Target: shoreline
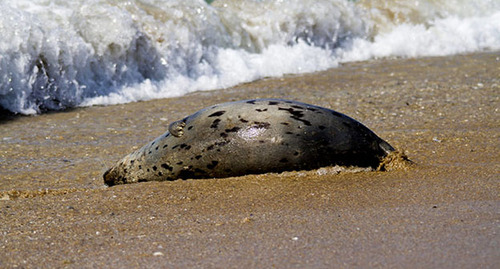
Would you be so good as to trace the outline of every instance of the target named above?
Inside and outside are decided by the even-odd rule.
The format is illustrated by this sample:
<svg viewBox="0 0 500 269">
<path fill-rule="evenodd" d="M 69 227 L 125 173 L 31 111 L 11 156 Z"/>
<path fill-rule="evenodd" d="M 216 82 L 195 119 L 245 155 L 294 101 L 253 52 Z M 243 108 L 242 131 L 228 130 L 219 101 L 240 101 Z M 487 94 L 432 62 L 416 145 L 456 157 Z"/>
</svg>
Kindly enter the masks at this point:
<svg viewBox="0 0 500 269">
<path fill-rule="evenodd" d="M 122 267 L 126 266 L 157 267 L 333 267 L 474 267 L 491 268 L 500 263 L 500 251 L 494 247 L 500 242 L 498 225 L 500 213 L 499 155 L 500 81 L 500 51 L 453 56 L 406 59 L 387 59 L 343 64 L 337 68 L 315 73 L 265 79 L 222 90 L 191 93 L 181 97 L 132 103 L 121 105 L 77 108 L 67 111 L 0 120 L 0 232 L 0 267 Z M 104 170 L 125 155 L 165 132 L 169 123 L 210 105 L 234 100 L 272 97 L 291 99 L 334 109 L 361 122 L 416 163 L 415 167 L 386 172 L 324 173 L 319 170 L 277 173 L 217 179 L 142 183 L 106 188 L 101 180 Z"/>
</svg>

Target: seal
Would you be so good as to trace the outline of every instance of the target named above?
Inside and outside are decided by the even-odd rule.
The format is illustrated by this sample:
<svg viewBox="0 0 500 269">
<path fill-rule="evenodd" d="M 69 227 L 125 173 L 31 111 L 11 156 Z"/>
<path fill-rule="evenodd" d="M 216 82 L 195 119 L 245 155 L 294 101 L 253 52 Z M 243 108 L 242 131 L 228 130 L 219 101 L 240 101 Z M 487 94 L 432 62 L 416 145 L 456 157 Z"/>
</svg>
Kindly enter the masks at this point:
<svg viewBox="0 0 500 269">
<path fill-rule="evenodd" d="M 127 183 L 184 179 L 214 178 L 296 170 L 308 170 L 331 165 L 370 167 L 377 167 L 383 157 L 394 151 L 393 147 L 359 122 L 345 115 L 330 109 L 294 101 L 279 99 L 256 99 L 218 104 L 201 110 L 169 125 L 168 131 L 136 151 L 126 156 L 114 166 L 104 173 L 104 181 L 108 186 Z"/>
</svg>

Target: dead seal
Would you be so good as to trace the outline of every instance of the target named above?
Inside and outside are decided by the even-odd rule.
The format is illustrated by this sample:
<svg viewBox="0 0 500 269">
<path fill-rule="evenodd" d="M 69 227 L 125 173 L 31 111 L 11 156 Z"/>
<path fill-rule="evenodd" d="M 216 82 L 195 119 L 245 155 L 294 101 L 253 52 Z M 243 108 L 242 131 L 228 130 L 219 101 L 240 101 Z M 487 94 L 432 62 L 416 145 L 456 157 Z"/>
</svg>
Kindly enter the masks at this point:
<svg viewBox="0 0 500 269">
<path fill-rule="evenodd" d="M 126 156 L 114 166 L 104 173 L 104 182 L 109 186 L 133 182 L 227 177 L 270 172 L 278 172 L 296 170 L 307 170 L 334 165 L 369 167 L 377 167 L 383 157 L 394 151 L 393 147 L 359 122 L 345 115 L 330 109 L 294 101 L 279 99 L 255 99 L 219 104 L 201 110 L 169 125 L 167 132 L 136 151 Z"/>
</svg>

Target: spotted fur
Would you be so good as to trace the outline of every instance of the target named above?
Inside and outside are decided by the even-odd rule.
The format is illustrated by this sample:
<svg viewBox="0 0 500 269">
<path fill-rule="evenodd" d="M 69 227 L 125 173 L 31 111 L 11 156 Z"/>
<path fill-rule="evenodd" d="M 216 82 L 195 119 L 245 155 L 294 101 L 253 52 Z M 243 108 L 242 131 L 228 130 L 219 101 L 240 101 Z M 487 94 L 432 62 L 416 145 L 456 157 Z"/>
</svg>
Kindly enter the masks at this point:
<svg viewBox="0 0 500 269">
<path fill-rule="evenodd" d="M 104 182 L 109 185 L 147 181 L 160 181 L 193 178 L 210 178 L 292 170 L 311 169 L 332 165 L 352 165 L 366 167 L 377 167 L 381 158 L 394 149 L 365 126 L 353 119 L 330 109 L 293 101 L 278 99 L 256 99 L 221 104 L 204 109 L 170 125 L 167 132 L 138 150 L 128 155 L 104 174 Z"/>
</svg>

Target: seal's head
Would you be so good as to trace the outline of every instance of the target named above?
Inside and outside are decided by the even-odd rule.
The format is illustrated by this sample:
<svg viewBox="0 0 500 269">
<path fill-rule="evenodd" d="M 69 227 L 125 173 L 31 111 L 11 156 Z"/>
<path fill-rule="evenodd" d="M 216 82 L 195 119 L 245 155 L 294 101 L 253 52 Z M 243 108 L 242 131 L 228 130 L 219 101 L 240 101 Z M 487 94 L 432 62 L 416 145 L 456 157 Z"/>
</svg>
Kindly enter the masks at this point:
<svg viewBox="0 0 500 269">
<path fill-rule="evenodd" d="M 130 165 L 126 165 L 128 163 L 123 160 L 117 164 L 106 171 L 103 175 L 104 183 L 109 186 L 112 186 L 122 184 L 138 182 L 135 178 L 131 177 L 129 173 L 131 169 Z"/>
<path fill-rule="evenodd" d="M 109 169 L 103 174 L 104 182 L 107 186 L 112 186 L 118 184 L 124 184 L 125 182 L 124 178 L 118 175 L 121 174 L 117 171 L 116 166 Z"/>
</svg>

